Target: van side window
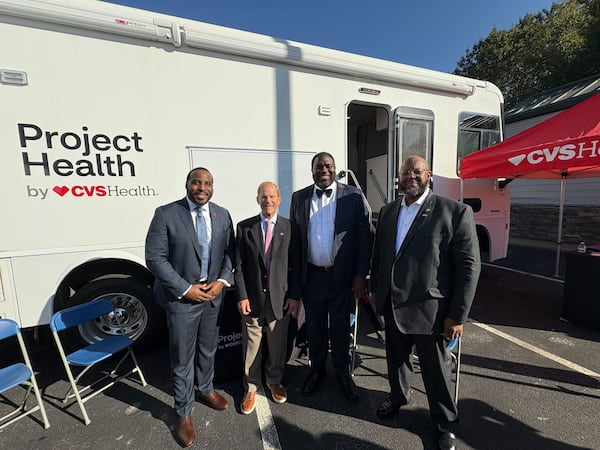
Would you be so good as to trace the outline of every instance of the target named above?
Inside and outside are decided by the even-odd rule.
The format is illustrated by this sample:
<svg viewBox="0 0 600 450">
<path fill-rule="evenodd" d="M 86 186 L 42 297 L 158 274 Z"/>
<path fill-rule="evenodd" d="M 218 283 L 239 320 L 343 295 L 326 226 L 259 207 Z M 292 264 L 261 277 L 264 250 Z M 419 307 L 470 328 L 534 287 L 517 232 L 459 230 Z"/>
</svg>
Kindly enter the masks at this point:
<svg viewBox="0 0 600 450">
<path fill-rule="evenodd" d="M 458 147 L 457 148 L 457 174 L 458 174 L 462 157 L 479 150 L 500 142 L 500 122 L 499 117 L 464 112 L 459 115 Z"/>
</svg>

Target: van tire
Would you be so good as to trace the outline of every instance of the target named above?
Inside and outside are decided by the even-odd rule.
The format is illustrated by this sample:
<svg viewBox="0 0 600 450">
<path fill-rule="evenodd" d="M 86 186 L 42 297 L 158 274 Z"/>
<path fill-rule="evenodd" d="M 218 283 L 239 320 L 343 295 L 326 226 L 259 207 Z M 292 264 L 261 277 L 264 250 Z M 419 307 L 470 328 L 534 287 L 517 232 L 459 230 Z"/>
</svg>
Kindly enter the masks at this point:
<svg viewBox="0 0 600 450">
<path fill-rule="evenodd" d="M 164 310 L 154 301 L 152 289 L 142 281 L 134 278 L 109 278 L 91 281 L 80 288 L 74 294 L 64 305 L 65 308 L 102 298 L 106 298 L 111 301 L 121 320 L 125 333 L 135 341 L 133 348 L 138 353 L 143 353 L 153 349 L 158 345 L 164 333 L 166 322 Z M 65 331 L 65 337 L 68 341 L 67 346 L 77 348 L 86 343 L 92 343 L 107 335 L 122 334 L 116 321 L 112 321 L 108 318 L 103 317 L 96 320 Z"/>
</svg>

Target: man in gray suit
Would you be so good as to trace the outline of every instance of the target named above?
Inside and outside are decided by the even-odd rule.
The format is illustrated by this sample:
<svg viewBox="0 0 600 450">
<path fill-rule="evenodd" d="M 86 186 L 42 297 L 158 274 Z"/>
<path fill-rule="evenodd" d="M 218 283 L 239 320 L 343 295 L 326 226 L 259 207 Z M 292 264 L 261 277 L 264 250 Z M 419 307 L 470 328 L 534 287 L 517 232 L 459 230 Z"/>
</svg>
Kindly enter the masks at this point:
<svg viewBox="0 0 600 450">
<path fill-rule="evenodd" d="M 190 447 L 196 438 L 191 416 L 194 400 L 194 378 L 196 378 L 199 398 L 214 409 L 221 410 L 228 408 L 228 403 L 213 387 L 214 364 L 218 335 L 217 323 L 223 295 L 222 289 L 233 282 L 232 268 L 235 257 L 235 244 L 231 219 L 227 210 L 209 201 L 213 194 L 213 177 L 206 168 L 197 168 L 190 171 L 186 179 L 187 198 L 157 208 L 149 228 L 146 240 L 146 264 L 155 277 L 154 292 L 155 299 L 166 311 L 169 334 L 170 359 L 174 394 L 174 407 L 177 418 L 175 437 L 182 446 Z"/>
<path fill-rule="evenodd" d="M 242 317 L 242 337 L 244 360 L 244 381 L 245 393 L 241 403 L 242 414 L 249 414 L 255 409 L 255 397 L 257 388 L 262 382 L 262 367 L 263 331 L 266 341 L 268 353 L 265 363 L 265 381 L 275 403 L 284 403 L 287 399 L 286 389 L 282 382 L 286 360 L 289 315 L 296 312 L 298 302 L 291 298 L 298 298 L 299 294 L 295 293 L 292 285 L 290 247 L 292 228 L 290 221 L 278 214 L 278 207 L 281 201 L 280 191 L 276 184 L 267 181 L 259 185 L 256 199 L 261 211 L 259 214 L 242 221 L 237 225 L 236 236 L 236 260 L 235 283 L 239 296 L 238 309 Z"/>
<path fill-rule="evenodd" d="M 452 364 L 448 341 L 461 336 L 476 290 L 480 269 L 480 256 L 472 209 L 467 205 L 433 194 L 429 188 L 431 173 L 427 162 L 421 157 L 411 156 L 401 165 L 399 186 L 405 195 L 383 207 L 379 215 L 372 260 L 371 279 L 373 295 L 378 314 L 383 314 L 385 318 L 387 366 L 391 395 L 378 407 L 377 414 L 380 418 L 386 418 L 396 413 L 400 407 L 410 402 L 412 369 L 411 354 L 414 345 L 417 353 L 428 400 L 431 418 L 437 430 L 436 438 L 441 449 L 455 449 L 454 425 L 459 415 L 450 389 Z"/>
<path fill-rule="evenodd" d="M 292 193 L 290 219 L 299 231 L 292 248 L 298 253 L 299 268 L 293 272 L 300 277 L 302 300 L 305 308 L 311 366 L 311 371 L 303 385 L 303 395 L 312 395 L 325 372 L 325 363 L 330 340 L 333 366 L 340 386 L 345 396 L 352 402 L 358 402 L 359 392 L 349 374 L 349 340 L 350 314 L 354 297 L 362 297 L 365 290 L 365 278 L 368 273 L 371 248 L 368 214 L 358 188 L 337 182 L 335 162 L 331 154 L 322 151 L 314 156 L 311 163 L 314 184 Z"/>
</svg>

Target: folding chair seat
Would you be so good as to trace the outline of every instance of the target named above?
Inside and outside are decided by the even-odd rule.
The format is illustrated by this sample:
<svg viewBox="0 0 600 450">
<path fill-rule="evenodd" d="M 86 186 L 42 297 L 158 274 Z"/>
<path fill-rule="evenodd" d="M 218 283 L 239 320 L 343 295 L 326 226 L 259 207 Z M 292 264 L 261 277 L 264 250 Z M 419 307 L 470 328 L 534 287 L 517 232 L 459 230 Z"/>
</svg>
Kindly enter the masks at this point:
<svg viewBox="0 0 600 450">
<path fill-rule="evenodd" d="M 70 386 L 63 399 L 63 404 L 75 397 L 87 426 L 90 422 L 84 403 L 113 385 L 120 380 L 137 372 L 142 386 L 147 384 L 136 358 L 132 349 L 133 340 L 126 336 L 118 317 L 114 312 L 112 303 L 105 299 L 98 299 L 90 302 L 75 306 L 56 312 L 51 318 L 50 327 L 69 380 Z M 67 354 L 61 341 L 60 332 L 95 319 L 104 315 L 108 315 L 108 319 L 115 322 L 121 329 L 123 335 L 109 335 L 100 340 Z M 84 374 L 95 365 L 124 351 L 125 352 L 117 361 L 111 370 L 85 386 L 80 386 L 79 383 Z M 117 373 L 121 365 L 129 356 L 133 364 L 133 368 L 122 374 Z M 78 374 L 74 376 L 72 366 Z M 105 384 L 99 384 L 105 380 Z"/>
<path fill-rule="evenodd" d="M 26 392 L 20 404 L 16 404 L 2 395 L 6 402 L 17 408 L 0 418 L 0 429 L 5 427 L 14 422 L 39 410 L 42 416 L 44 427 L 46 430 L 50 426 L 42 400 L 35 376 L 33 372 L 29 357 L 18 324 L 10 319 L 1 318 L 0 321 L 0 341 L 11 337 L 16 336 L 21 352 L 24 363 L 18 362 L 0 369 L 0 395 L 18 386 L 24 387 Z M 27 410 L 26 403 L 32 390 L 37 401 L 37 406 Z"/>
</svg>

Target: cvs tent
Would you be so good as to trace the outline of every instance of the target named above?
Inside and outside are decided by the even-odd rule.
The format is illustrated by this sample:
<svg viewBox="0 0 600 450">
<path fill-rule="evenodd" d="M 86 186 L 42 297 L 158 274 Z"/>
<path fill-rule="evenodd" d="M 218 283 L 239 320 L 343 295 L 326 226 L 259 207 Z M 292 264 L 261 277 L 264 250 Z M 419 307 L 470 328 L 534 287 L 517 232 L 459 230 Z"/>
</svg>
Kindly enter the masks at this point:
<svg viewBox="0 0 600 450">
<path fill-rule="evenodd" d="M 480 151 L 462 157 L 460 173 L 461 179 L 472 178 L 561 178 L 556 265 L 555 276 L 558 276 L 564 202 L 564 184 L 567 177 L 581 178 L 600 177 L 600 92 L 574 106 L 504 141 Z"/>
</svg>

